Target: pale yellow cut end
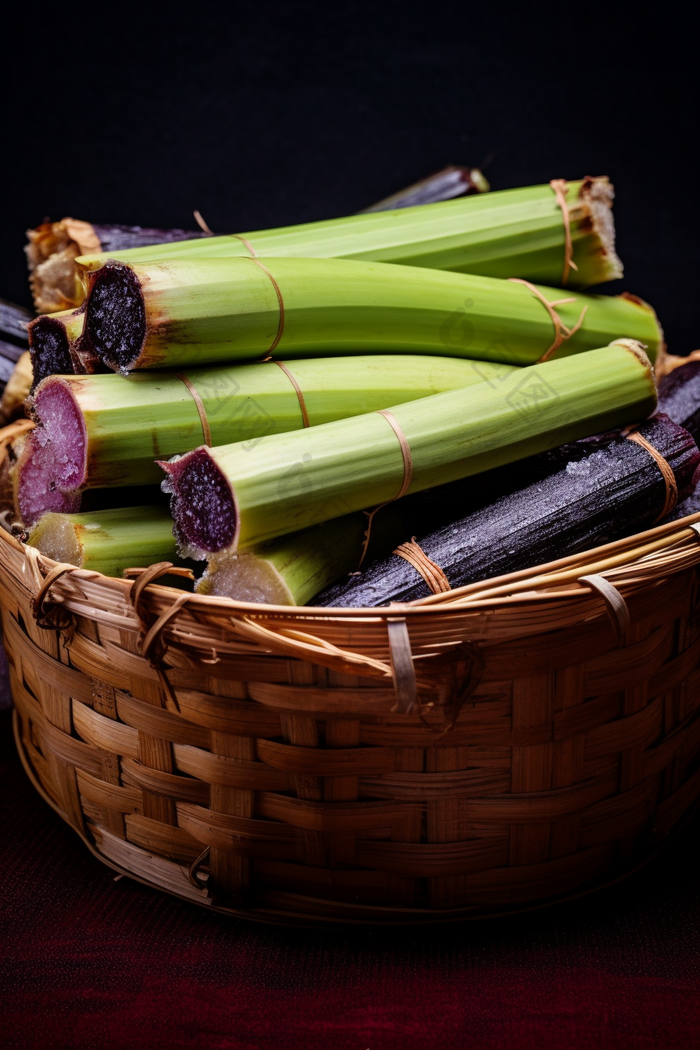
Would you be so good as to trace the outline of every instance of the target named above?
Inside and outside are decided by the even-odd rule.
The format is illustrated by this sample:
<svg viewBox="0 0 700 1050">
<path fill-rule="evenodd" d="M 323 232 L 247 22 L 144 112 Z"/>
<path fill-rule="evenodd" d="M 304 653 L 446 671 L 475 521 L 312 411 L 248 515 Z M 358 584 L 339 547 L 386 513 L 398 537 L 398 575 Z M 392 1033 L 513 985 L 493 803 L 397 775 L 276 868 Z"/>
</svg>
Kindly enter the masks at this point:
<svg viewBox="0 0 700 1050">
<path fill-rule="evenodd" d="M 294 606 L 294 599 L 282 578 L 270 562 L 249 553 L 215 555 L 209 560 L 207 569 L 196 588 L 198 593 L 221 597 L 226 597 L 244 602 Z"/>
<path fill-rule="evenodd" d="M 30 532 L 27 543 L 38 550 L 44 555 L 56 561 L 74 565 L 79 567 L 82 563 L 82 548 L 78 540 L 75 527 L 64 515 L 56 513 L 46 513 L 39 521 Z"/>
</svg>

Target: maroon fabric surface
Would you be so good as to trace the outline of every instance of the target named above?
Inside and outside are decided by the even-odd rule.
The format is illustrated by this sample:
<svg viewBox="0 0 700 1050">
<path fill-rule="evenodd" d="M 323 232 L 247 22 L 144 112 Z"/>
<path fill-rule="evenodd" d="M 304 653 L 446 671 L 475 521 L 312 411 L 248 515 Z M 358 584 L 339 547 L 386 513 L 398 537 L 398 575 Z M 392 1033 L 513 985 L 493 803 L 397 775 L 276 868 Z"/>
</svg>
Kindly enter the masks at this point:
<svg viewBox="0 0 700 1050">
<path fill-rule="evenodd" d="M 697 1044 L 700 1015 L 700 905 L 692 848 L 700 827 L 697 819 L 647 868 L 620 885 L 563 907 L 494 922 L 418 929 L 336 929 L 321 932 L 265 927 L 216 916 L 115 875 L 92 857 L 66 825 L 35 794 L 19 765 L 11 738 L 9 711 L 0 715 L 2 817 L 0 876 L 2 907 L 0 1045 L 6 1049 L 157 1050 L 188 1048 L 234 1050 L 490 1050 L 507 1046 L 522 1050 L 624 1050 L 628 1048 L 688 1048 Z"/>
</svg>

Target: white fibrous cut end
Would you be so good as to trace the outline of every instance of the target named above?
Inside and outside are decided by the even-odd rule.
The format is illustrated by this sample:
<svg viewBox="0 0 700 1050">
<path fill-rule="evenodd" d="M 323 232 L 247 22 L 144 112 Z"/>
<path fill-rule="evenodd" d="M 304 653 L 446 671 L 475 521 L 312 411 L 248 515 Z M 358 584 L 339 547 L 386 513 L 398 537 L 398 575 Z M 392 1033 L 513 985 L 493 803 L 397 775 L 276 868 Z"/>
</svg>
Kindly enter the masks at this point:
<svg viewBox="0 0 700 1050">
<path fill-rule="evenodd" d="M 229 598 L 242 602 L 281 605 L 294 605 L 293 597 L 284 582 L 275 569 L 268 561 L 251 553 L 244 552 L 239 554 L 222 554 L 210 558 L 207 569 L 198 583 L 196 588 L 198 593 Z"/>
<path fill-rule="evenodd" d="M 614 197 L 614 188 L 607 177 L 596 177 L 585 180 L 580 193 L 580 198 L 587 211 L 592 230 L 600 241 L 606 259 L 606 280 L 613 280 L 623 277 L 623 267 L 615 247 L 615 228 L 612 209 Z"/>
</svg>

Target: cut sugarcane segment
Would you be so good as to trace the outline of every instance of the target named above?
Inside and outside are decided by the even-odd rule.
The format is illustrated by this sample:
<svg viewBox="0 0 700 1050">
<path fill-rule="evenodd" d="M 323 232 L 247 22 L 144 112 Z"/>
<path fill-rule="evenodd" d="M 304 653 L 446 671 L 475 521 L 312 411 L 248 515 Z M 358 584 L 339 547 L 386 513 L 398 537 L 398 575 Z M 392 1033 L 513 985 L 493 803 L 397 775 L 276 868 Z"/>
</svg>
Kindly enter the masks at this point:
<svg viewBox="0 0 700 1050">
<path fill-rule="evenodd" d="M 135 264 L 164 260 L 245 257 L 280 257 L 335 258 L 396 263 L 505 278 L 516 276 L 549 285 L 560 285 L 565 271 L 567 219 L 573 254 L 566 285 L 573 288 L 590 286 L 622 276 L 622 266 L 616 253 L 612 213 L 613 187 L 605 176 L 569 182 L 564 189 L 566 216 L 554 189 L 548 184 L 479 194 L 455 200 L 392 211 L 374 212 L 276 229 L 205 238 L 84 256 L 79 259 L 82 268 L 97 269 L 110 257 Z"/>
<path fill-rule="evenodd" d="M 83 330 L 84 314 L 83 310 L 67 310 L 49 316 L 43 315 L 35 319 L 28 327 L 29 344 L 34 378 L 32 390 L 45 378 L 54 375 L 68 375 L 80 372 L 93 371 L 100 363 L 93 357 L 93 367 L 83 366 L 82 361 L 78 356 L 76 344 Z"/>
<path fill-rule="evenodd" d="M 42 516 L 29 535 L 28 543 L 45 555 L 57 561 L 100 572 L 106 575 L 121 576 L 124 569 L 131 567 L 146 567 L 157 562 L 178 560 L 172 529 L 172 520 L 166 508 L 155 506 L 137 506 L 78 514 L 48 513 Z"/>
<path fill-rule="evenodd" d="M 39 424 L 17 469 L 18 513 L 30 524 L 44 509 L 76 511 L 76 490 L 159 483 L 163 475 L 154 460 L 195 449 L 204 439 L 202 419 L 193 393 L 200 398 L 209 437 L 214 445 L 241 441 L 249 448 L 268 436 L 364 413 L 436 393 L 490 381 L 497 389 L 515 369 L 509 366 L 419 355 L 407 357 L 353 357 L 272 362 L 222 368 L 190 370 L 178 376 L 167 373 L 137 373 L 125 379 L 117 375 L 49 377 L 38 387 L 34 400 L 34 414 Z M 61 492 L 66 494 L 70 504 L 60 507 Z M 43 508 L 42 490 L 49 504 Z"/>
<path fill-rule="evenodd" d="M 388 553 L 403 537 L 405 525 L 396 507 L 388 506 L 375 515 L 368 535 L 369 523 L 368 516 L 361 513 L 338 518 L 308 529 L 282 537 L 249 551 L 212 555 L 197 588 L 199 593 L 232 598 L 239 601 L 283 605 L 303 605 L 331 582 L 355 572 L 361 564 Z"/>
<path fill-rule="evenodd" d="M 645 419 L 656 406 L 656 390 L 651 366 L 639 344 L 624 339 L 605 348 L 512 373 L 498 389 L 486 383 L 425 398 L 391 408 L 390 417 L 377 412 L 282 435 L 273 435 L 250 450 L 240 443 L 212 448 L 203 447 L 162 465 L 168 476 L 163 488 L 173 493 L 172 508 L 179 540 L 188 555 L 201 558 L 218 551 L 244 549 L 305 527 L 392 500 L 407 492 L 414 492 L 478 473 L 608 428 Z"/>
<path fill-rule="evenodd" d="M 130 265 L 111 261 L 86 276 L 89 287 L 81 352 L 98 357 L 107 367 L 125 374 L 137 369 L 190 367 L 296 356 L 327 356 L 369 353 L 431 354 L 527 365 L 552 356 L 561 357 L 602 346 L 619 336 L 642 340 L 653 360 L 664 338 L 653 308 L 632 296 L 563 295 L 561 290 L 526 283 L 422 268 L 343 260 L 230 258 L 184 260 Z"/>
</svg>

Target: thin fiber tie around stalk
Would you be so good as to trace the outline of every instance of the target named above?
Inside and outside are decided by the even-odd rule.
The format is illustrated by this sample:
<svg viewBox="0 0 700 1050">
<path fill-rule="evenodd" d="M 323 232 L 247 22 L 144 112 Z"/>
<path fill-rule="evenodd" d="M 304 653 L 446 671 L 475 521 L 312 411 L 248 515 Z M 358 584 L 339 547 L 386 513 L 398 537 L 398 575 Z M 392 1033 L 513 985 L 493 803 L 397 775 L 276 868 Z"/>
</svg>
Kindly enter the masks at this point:
<svg viewBox="0 0 700 1050">
<path fill-rule="evenodd" d="M 543 305 L 548 312 L 554 326 L 555 338 L 551 345 L 539 359 L 537 363 L 542 363 L 548 361 L 565 341 L 571 338 L 582 326 L 588 307 L 584 305 L 578 320 L 574 326 L 568 327 L 561 319 L 555 309 L 556 306 L 564 305 L 576 301 L 575 297 L 569 297 L 552 301 L 548 301 L 535 285 L 523 278 L 508 278 L 512 282 L 521 284 L 528 288 L 532 293 Z"/>
<path fill-rule="evenodd" d="M 549 184 L 555 195 L 557 203 L 562 212 L 565 238 L 565 252 L 562 276 L 562 286 L 566 286 L 571 268 L 577 272 L 578 268 L 573 259 L 573 243 L 571 231 L 570 214 L 567 198 L 568 194 L 568 184 L 566 179 L 552 179 Z"/>
<path fill-rule="evenodd" d="M 184 383 L 194 402 L 200 419 L 204 443 L 208 448 L 213 446 L 210 426 L 204 403 L 194 384 L 184 373 L 178 372 L 174 375 Z M 282 361 L 270 361 L 279 366 L 289 380 L 295 391 L 301 411 L 304 428 L 310 427 L 310 422 L 303 392 L 292 372 Z"/>
<path fill-rule="evenodd" d="M 277 298 L 279 306 L 279 319 L 277 332 L 270 346 L 262 359 L 264 361 L 270 360 L 273 353 L 283 336 L 285 324 L 285 307 L 281 291 L 278 283 L 273 275 L 267 267 L 256 257 L 250 260 L 267 274 L 274 288 Z"/>
<path fill-rule="evenodd" d="M 416 537 L 414 535 L 409 542 L 404 542 L 395 549 L 393 553 L 407 561 L 423 578 L 433 594 L 446 593 L 452 589 L 442 568 L 427 555 L 416 541 Z"/>
<path fill-rule="evenodd" d="M 211 229 L 199 210 L 195 209 L 193 215 L 197 224 L 204 233 L 210 236 L 218 236 Z M 257 253 L 249 241 L 241 235 L 233 234 L 228 234 L 232 238 L 241 241 L 250 253 L 251 257 L 255 257 Z"/>
<path fill-rule="evenodd" d="M 377 414 L 382 415 L 391 426 L 398 439 L 403 459 L 404 474 L 401 487 L 396 496 L 374 508 L 372 511 L 366 512 L 368 520 L 357 570 L 359 571 L 365 559 L 369 545 L 372 525 L 375 515 L 386 506 L 400 499 L 407 493 L 411 483 L 413 474 L 413 464 L 410 446 L 408 441 L 393 413 L 388 410 L 380 410 Z"/>
<path fill-rule="evenodd" d="M 624 435 L 627 439 L 637 444 L 648 452 L 656 462 L 663 477 L 666 488 L 666 494 L 663 508 L 653 524 L 665 518 L 676 506 L 678 499 L 678 487 L 674 472 L 670 465 L 657 449 L 635 429 L 629 431 Z"/>
<path fill-rule="evenodd" d="M 296 393 L 300 406 L 304 428 L 310 427 L 310 423 L 307 409 L 303 393 L 295 377 L 289 368 L 282 362 L 274 359 L 273 363 L 277 365 L 284 373 L 290 381 Z"/>
<path fill-rule="evenodd" d="M 204 442 L 207 447 L 212 447 L 211 431 L 204 404 L 196 388 L 189 378 L 183 373 L 175 373 L 177 378 L 183 382 L 194 401 L 200 420 L 203 434 Z"/>
</svg>

